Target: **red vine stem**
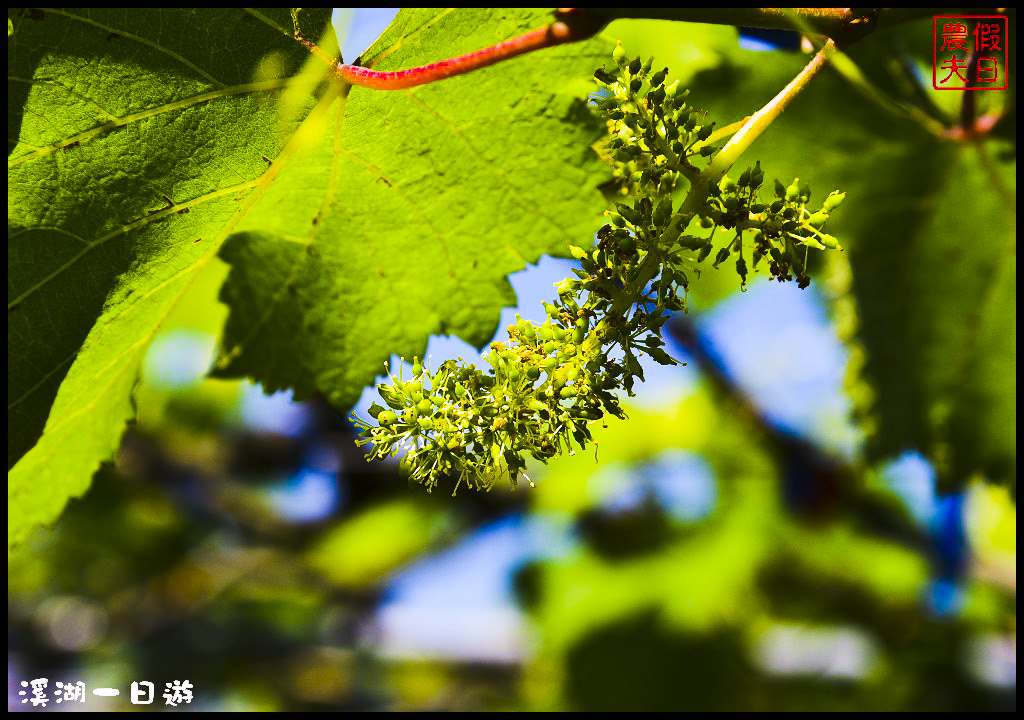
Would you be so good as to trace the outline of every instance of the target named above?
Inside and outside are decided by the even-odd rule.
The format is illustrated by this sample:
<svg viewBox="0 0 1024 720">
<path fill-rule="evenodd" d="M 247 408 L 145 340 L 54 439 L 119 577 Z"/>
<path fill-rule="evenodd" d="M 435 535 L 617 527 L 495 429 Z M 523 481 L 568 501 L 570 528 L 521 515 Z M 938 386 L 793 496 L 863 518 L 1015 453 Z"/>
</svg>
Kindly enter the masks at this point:
<svg viewBox="0 0 1024 720">
<path fill-rule="evenodd" d="M 598 32 L 604 23 L 574 9 L 564 9 L 557 12 L 562 19 L 537 28 L 523 35 L 477 51 L 424 66 L 392 72 L 381 72 L 358 66 L 337 63 L 312 42 L 296 33 L 295 38 L 316 55 L 330 64 L 338 77 L 349 84 L 381 90 L 398 90 L 430 83 L 491 65 L 533 51 L 566 43 L 579 41 L 590 37 Z"/>
</svg>

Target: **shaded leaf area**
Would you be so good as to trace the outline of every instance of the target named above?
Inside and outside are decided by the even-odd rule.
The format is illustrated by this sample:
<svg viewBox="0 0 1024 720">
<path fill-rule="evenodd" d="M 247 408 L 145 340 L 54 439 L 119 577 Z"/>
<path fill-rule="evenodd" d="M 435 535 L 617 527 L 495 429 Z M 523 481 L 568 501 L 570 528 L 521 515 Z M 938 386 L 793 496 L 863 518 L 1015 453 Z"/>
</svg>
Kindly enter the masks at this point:
<svg viewBox="0 0 1024 720">
<path fill-rule="evenodd" d="M 506 277 L 546 253 L 565 255 L 569 242 L 587 244 L 605 207 L 596 187 L 607 173 L 590 147 L 602 131 L 585 107 L 591 73 L 610 51 L 607 41 L 593 40 L 538 52 L 470 74 L 399 92 L 346 88 L 322 112 L 322 128 L 280 173 L 258 212 L 251 213 L 225 247 L 222 255 L 233 267 L 221 298 L 231 307 L 217 374 L 224 377 L 251 376 L 269 391 L 292 387 L 299 398 L 322 391 L 339 411 L 347 411 L 391 355 L 422 356 L 429 334 L 456 335 L 478 347 L 493 337 L 501 308 L 516 302 Z M 377 70 L 400 69 L 458 55 L 528 31 L 552 19 L 548 11 L 464 10 L 405 10 L 362 59 Z"/>
<path fill-rule="evenodd" d="M 312 97 L 299 98 L 285 117 L 277 99 L 309 54 L 280 31 L 293 25 L 287 9 L 257 15 L 237 10 L 141 10 L 9 11 L 13 32 L 8 44 L 9 127 L 17 136 L 8 154 L 8 382 L 10 543 L 19 540 L 34 524 L 53 521 L 68 497 L 82 493 L 99 463 L 111 455 L 133 410 L 130 398 L 140 359 L 162 320 L 194 275 L 212 256 L 311 103 Z M 302 15 L 310 33 L 327 28 L 328 10 Z"/>
<path fill-rule="evenodd" d="M 919 449 L 935 463 L 941 485 L 947 490 L 959 489 L 975 473 L 1015 487 L 1016 415 L 1016 308 L 1015 237 L 1012 215 L 1016 209 L 1004 207 L 979 159 L 986 150 L 974 147 L 951 148 L 925 142 L 915 153 L 896 157 L 879 150 L 871 164 L 882 172 L 896 160 L 908 166 L 904 172 L 881 174 L 867 199 L 875 202 L 858 218 L 851 219 L 851 231 L 861 240 L 851 255 L 856 295 L 861 311 L 859 336 L 868 353 L 864 374 L 878 395 L 873 410 L 878 427 L 868 446 L 871 459 L 890 457 L 911 448 Z M 1013 184 L 1015 172 L 1000 170 L 997 182 Z"/>
<path fill-rule="evenodd" d="M 742 167 L 760 159 L 768 177 L 807 179 L 816 198 L 838 189 L 848 192 L 843 206 L 835 213 L 831 232 L 841 240 L 852 271 L 851 295 L 858 315 L 840 320 L 856 343 L 851 358 L 852 385 L 848 388 L 868 437 L 866 459 L 875 463 L 914 449 L 933 461 L 944 489 L 958 490 L 976 473 L 1001 484 L 1015 485 L 1015 292 L 1015 146 L 996 137 L 975 146 L 941 139 L 894 106 L 903 102 L 951 129 L 959 120 L 959 103 L 921 86 L 914 66 L 930 70 L 930 20 L 886 29 L 851 48 L 849 55 L 870 83 L 891 101 L 886 107 L 866 96 L 831 68 L 816 79 L 741 159 Z M 671 65 L 672 55 L 688 53 L 679 43 L 691 42 L 699 51 L 690 85 L 695 105 L 708 107 L 711 117 L 723 123 L 740 119 L 769 100 L 808 60 L 799 53 L 755 53 L 739 49 L 727 35 L 732 30 L 679 25 L 665 37 L 664 56 L 654 63 Z M 996 112 L 1013 102 L 1001 93 L 981 93 L 977 113 Z"/>
</svg>

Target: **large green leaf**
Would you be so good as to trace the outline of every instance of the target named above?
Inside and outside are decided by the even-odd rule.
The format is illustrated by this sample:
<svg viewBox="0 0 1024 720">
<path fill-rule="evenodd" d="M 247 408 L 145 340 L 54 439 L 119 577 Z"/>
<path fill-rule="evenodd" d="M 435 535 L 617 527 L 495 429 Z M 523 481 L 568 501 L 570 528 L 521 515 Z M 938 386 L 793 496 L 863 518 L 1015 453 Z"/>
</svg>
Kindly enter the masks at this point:
<svg viewBox="0 0 1024 720">
<path fill-rule="evenodd" d="M 1015 484 L 1016 404 L 1015 148 L 996 136 L 977 143 L 956 143 L 887 114 L 857 95 L 848 95 L 847 104 L 862 104 L 874 119 L 860 124 L 869 130 L 860 142 L 856 158 L 836 168 L 838 179 L 859 199 L 843 210 L 842 228 L 848 237 L 854 296 L 860 313 L 858 339 L 867 353 L 862 377 L 874 390 L 873 416 L 875 427 L 867 448 L 870 460 L 889 458 L 908 450 L 918 450 L 933 462 L 943 489 L 960 489 L 975 474 L 1003 484 Z M 854 48 L 851 56 L 866 70 L 873 83 L 891 97 L 899 97 L 901 79 L 883 71 L 894 47 L 926 48 L 932 27 L 926 20 L 883 33 Z M 988 94 L 978 101 L 994 110 L 1008 100 Z M 947 123 L 957 121 L 963 93 L 957 93 Z M 840 87 L 830 93 L 838 104 Z M 827 138 L 824 147 L 841 144 Z"/>
<path fill-rule="evenodd" d="M 9 41 L 9 121 L 10 125 L 8 227 L 9 363 L 9 542 L 20 540 L 35 523 L 53 521 L 68 498 L 83 492 L 99 462 L 110 457 L 133 410 L 130 396 L 142 355 L 162 320 L 195 274 L 214 254 L 267 172 L 267 158 L 277 157 L 294 128 L 282 124 L 277 98 L 309 54 L 277 29 L 292 27 L 287 10 L 258 15 L 237 11 L 77 10 L 69 11 L 11 11 L 13 34 Z M 307 32 L 318 33 L 328 25 L 327 11 L 306 14 Z M 293 127 L 313 103 L 308 97 L 293 115 Z"/>
<path fill-rule="evenodd" d="M 293 20 L 288 11 L 80 10 L 9 13 L 9 210 L 9 544 L 20 541 L 35 524 L 53 522 L 68 498 L 84 492 L 97 465 L 111 456 L 133 411 L 131 393 L 142 355 L 174 303 L 232 232 L 238 235 L 224 251 L 234 270 L 224 295 L 231 307 L 224 373 L 252 373 L 269 389 L 294 385 L 301 395 L 320 388 L 343 406 L 377 373 L 388 353 L 421 351 L 428 331 L 458 332 L 478 344 L 494 329 L 500 306 L 512 300 L 504 275 L 587 234 L 602 207 L 595 191 L 597 164 L 587 153 L 596 129 L 580 123 L 587 70 L 594 66 L 597 42 L 538 54 L 440 85 L 391 95 L 308 82 L 299 71 L 310 55 L 289 36 Z M 418 64 L 499 41 L 547 20 L 543 12 L 430 12 L 405 14 L 376 46 L 380 68 Z M 327 11 L 304 11 L 298 15 L 305 36 L 317 38 L 328 25 Z"/>
<path fill-rule="evenodd" d="M 603 171 L 590 147 L 600 131 L 583 107 L 593 69 L 606 58 L 607 48 L 597 42 L 546 50 L 483 71 L 404 91 L 387 93 L 355 87 L 344 96 L 324 101 L 322 130 L 286 164 L 259 211 L 250 215 L 222 253 L 233 268 L 222 295 L 231 307 L 219 372 L 223 375 L 255 377 L 269 390 L 293 387 L 300 398 L 320 389 L 341 410 L 351 406 L 391 354 L 422 355 L 429 334 L 454 334 L 479 347 L 494 335 L 501 307 L 515 303 L 507 276 L 545 253 L 566 253 L 568 242 L 586 243 L 599 222 L 602 205 L 595 188 Z M 546 20 L 542 12 L 415 10 L 401 12 L 392 26 L 363 57 L 378 69 L 395 69 L 465 52 L 522 33 Z"/>
</svg>

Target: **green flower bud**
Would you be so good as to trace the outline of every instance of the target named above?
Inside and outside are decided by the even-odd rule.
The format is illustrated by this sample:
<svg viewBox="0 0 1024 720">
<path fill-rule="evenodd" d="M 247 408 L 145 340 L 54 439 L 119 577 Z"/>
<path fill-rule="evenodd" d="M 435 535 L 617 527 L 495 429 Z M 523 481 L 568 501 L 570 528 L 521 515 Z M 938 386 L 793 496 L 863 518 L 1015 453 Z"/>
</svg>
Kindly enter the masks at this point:
<svg viewBox="0 0 1024 720">
<path fill-rule="evenodd" d="M 392 411 L 383 411 L 376 416 L 379 424 L 382 426 L 390 426 L 398 421 L 398 417 L 396 413 Z"/>
<path fill-rule="evenodd" d="M 702 247 L 706 242 L 705 238 L 693 235 L 683 235 L 677 240 L 680 246 L 690 250 L 696 250 Z"/>
<path fill-rule="evenodd" d="M 643 215 L 635 208 L 630 207 L 623 204 L 617 204 L 617 208 L 620 214 L 629 222 L 634 225 L 643 225 Z"/>
<path fill-rule="evenodd" d="M 729 256 L 730 252 L 728 246 L 720 249 L 716 256 L 715 262 L 713 263 L 713 267 L 717 268 L 719 264 L 725 261 Z"/>
<path fill-rule="evenodd" d="M 815 228 L 820 228 L 826 223 L 829 217 L 828 212 L 819 212 L 814 214 L 807 220 L 807 224 Z"/>
<path fill-rule="evenodd" d="M 844 192 L 833 191 L 826 199 L 823 204 L 823 210 L 827 212 L 832 212 L 838 208 L 845 198 L 846 193 Z"/>
<path fill-rule="evenodd" d="M 741 277 L 741 281 L 745 283 L 747 275 L 747 267 L 744 259 L 741 255 L 736 262 L 736 268 L 737 274 Z"/>
<path fill-rule="evenodd" d="M 665 68 L 657 72 L 651 77 L 650 81 L 651 87 L 657 87 L 661 85 L 664 81 L 667 75 L 668 69 L 669 68 Z"/>
<path fill-rule="evenodd" d="M 672 211 L 672 201 L 671 197 L 666 197 L 657 207 L 654 211 L 652 219 L 655 226 L 659 227 L 663 227 L 667 225 L 671 217 Z"/>
<path fill-rule="evenodd" d="M 810 201 L 811 191 L 808 183 L 805 181 L 799 184 L 799 195 L 800 199 L 804 204 Z"/>
<path fill-rule="evenodd" d="M 760 162 L 756 161 L 754 169 L 751 171 L 750 186 L 754 188 L 760 187 L 763 183 L 764 173 L 760 166 Z"/>
<path fill-rule="evenodd" d="M 821 243 L 827 248 L 832 249 L 837 249 L 842 250 L 842 248 L 835 237 L 824 233 L 821 233 L 818 238 Z"/>
<path fill-rule="evenodd" d="M 796 201 L 800 196 L 800 190 L 799 181 L 797 178 L 785 191 L 785 199 L 789 201 Z"/>
<path fill-rule="evenodd" d="M 612 56 L 613 60 L 621 67 L 625 65 L 627 57 L 626 52 L 620 43 L 617 44 L 613 51 Z"/>
<path fill-rule="evenodd" d="M 641 70 L 642 66 L 639 56 L 630 63 L 628 70 L 629 69 L 630 74 L 635 75 Z"/>
<path fill-rule="evenodd" d="M 396 389 L 388 385 L 380 384 L 377 387 L 379 395 L 388 405 L 394 409 L 401 409 L 405 407 L 404 399 Z"/>
</svg>

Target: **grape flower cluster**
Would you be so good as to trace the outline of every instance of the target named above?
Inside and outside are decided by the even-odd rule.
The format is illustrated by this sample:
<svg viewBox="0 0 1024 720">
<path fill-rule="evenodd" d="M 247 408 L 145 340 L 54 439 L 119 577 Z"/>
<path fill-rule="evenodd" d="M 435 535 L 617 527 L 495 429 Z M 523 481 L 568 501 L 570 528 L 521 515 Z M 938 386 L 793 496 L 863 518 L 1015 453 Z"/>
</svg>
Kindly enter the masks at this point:
<svg viewBox="0 0 1024 720">
<path fill-rule="evenodd" d="M 749 271 L 763 262 L 774 279 L 808 285 L 807 251 L 839 248 L 837 240 L 821 230 L 845 195 L 834 191 L 815 212 L 808 209 L 811 189 L 797 179 L 787 186 L 775 180 L 773 197 L 761 199 L 764 174 L 758 162 L 734 179 L 708 171 L 712 159 L 722 149 L 715 144 L 714 126 L 703 113 L 687 103 L 688 92 L 676 83 L 666 85 L 667 69 L 651 72 L 653 61 L 628 60 L 620 45 L 613 54 L 614 68 L 594 73 L 601 88 L 593 100 L 609 126 L 609 138 L 601 150 L 612 166 L 627 202 L 617 203 L 591 249 L 569 246 L 570 253 L 581 263 L 574 276 L 556 284 L 558 301 L 544 304 L 548 317 L 541 325 L 519 318 L 508 330 L 508 343 L 491 343 L 486 370 L 448 360 L 433 374 L 417 358 L 408 381 L 401 375 L 377 387 L 383 403 L 370 406 L 371 421 L 353 418 L 360 430 L 360 444 L 370 443 L 369 460 L 405 453 L 401 462 L 410 479 L 432 489 L 443 478 L 484 490 L 506 475 L 514 488 L 531 457 L 542 462 L 593 442 L 589 425 L 610 415 L 625 418 L 618 399 L 622 390 L 631 395 L 635 379 L 643 380 L 640 354 L 667 366 L 677 362 L 664 351 L 660 331 L 672 311 L 685 310 L 689 279 L 714 252 L 715 269 L 735 255 L 735 269 L 743 286 Z"/>
</svg>

